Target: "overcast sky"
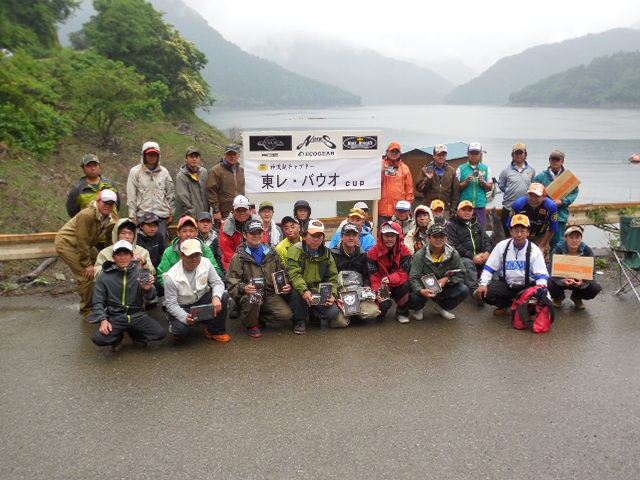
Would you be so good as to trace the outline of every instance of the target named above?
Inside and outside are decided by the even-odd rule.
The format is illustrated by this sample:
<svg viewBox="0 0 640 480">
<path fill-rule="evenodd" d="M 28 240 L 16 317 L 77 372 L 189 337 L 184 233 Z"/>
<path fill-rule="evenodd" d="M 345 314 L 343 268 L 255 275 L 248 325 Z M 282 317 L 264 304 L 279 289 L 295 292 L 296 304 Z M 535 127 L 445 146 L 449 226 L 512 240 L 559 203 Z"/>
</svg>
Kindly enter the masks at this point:
<svg viewBox="0 0 640 480">
<path fill-rule="evenodd" d="M 518 53 L 531 46 L 563 40 L 618 27 L 638 26 L 640 19 L 640 3 L 633 0 L 609 0 L 603 3 L 580 0 L 539 0 L 532 2 L 493 0 L 478 1 L 462 0 L 451 0 L 439 2 L 417 2 L 413 0 L 368 1 L 356 0 L 326 0 L 314 2 L 307 0 L 183 0 L 197 11 L 228 40 L 252 53 L 260 50 L 260 43 L 276 41 L 286 42 L 296 35 L 306 35 L 318 38 L 339 40 L 345 44 L 371 48 L 384 55 L 424 65 L 441 62 L 451 58 L 460 60 L 478 72 L 485 70 L 501 57 Z"/>
</svg>

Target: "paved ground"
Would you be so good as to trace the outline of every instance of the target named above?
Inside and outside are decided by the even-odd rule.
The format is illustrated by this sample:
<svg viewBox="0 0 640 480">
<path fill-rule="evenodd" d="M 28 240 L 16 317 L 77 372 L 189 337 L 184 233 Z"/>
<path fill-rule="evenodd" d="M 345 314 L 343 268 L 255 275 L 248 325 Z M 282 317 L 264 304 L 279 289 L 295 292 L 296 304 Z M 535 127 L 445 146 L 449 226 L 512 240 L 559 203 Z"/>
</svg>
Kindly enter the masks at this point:
<svg viewBox="0 0 640 480">
<path fill-rule="evenodd" d="M 640 307 L 632 296 L 620 299 L 606 292 L 584 312 L 575 312 L 567 303 L 549 334 L 540 335 L 512 330 L 506 317 L 494 318 L 490 309 L 466 303 L 457 310 L 458 320 L 446 321 L 427 310 L 427 320 L 401 325 L 389 319 L 375 326 L 353 326 L 341 331 L 312 329 L 301 338 L 288 331 L 267 330 L 262 340 L 248 339 L 235 323 L 229 327 L 234 340 L 223 346 L 199 337 L 180 347 L 166 340 L 144 350 L 128 345 L 116 355 L 89 342 L 95 326 L 84 324 L 77 315 L 76 295 L 0 298 L 0 356 L 1 366 L 0 479 L 174 478 L 265 479 L 631 479 L 640 478 Z"/>
</svg>

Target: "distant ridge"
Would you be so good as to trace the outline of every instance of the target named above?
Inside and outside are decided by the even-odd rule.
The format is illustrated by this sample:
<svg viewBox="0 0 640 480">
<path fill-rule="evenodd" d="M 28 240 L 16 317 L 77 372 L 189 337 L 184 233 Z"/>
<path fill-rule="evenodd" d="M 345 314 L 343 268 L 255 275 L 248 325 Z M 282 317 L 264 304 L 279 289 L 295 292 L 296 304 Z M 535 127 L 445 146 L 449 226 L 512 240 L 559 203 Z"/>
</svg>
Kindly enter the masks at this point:
<svg viewBox="0 0 640 480">
<path fill-rule="evenodd" d="M 519 54 L 503 58 L 479 76 L 463 85 L 457 87 L 446 96 L 444 102 L 450 104 L 507 104 L 510 94 L 551 75 L 581 65 L 590 63 L 594 58 L 623 51 L 633 51 L 640 50 L 640 30 L 621 28 L 595 34 L 591 34 L 557 43 L 532 47 Z"/>
</svg>

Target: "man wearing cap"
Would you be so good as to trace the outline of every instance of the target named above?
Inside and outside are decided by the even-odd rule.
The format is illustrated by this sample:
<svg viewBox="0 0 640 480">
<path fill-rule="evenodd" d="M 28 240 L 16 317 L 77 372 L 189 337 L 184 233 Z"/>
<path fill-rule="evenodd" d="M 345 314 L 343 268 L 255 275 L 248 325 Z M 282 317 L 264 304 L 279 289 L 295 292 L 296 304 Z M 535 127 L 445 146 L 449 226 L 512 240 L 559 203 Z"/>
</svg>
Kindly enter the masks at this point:
<svg viewBox="0 0 640 480">
<path fill-rule="evenodd" d="M 331 251 L 335 261 L 338 272 L 338 291 L 342 293 L 348 291 L 358 291 L 361 308 L 361 314 L 354 317 L 346 317 L 344 313 L 344 307 L 341 300 L 338 301 L 341 319 L 341 323 L 349 324 L 351 318 L 363 320 L 374 319 L 381 315 L 376 303 L 376 293 L 371 290 L 370 274 L 368 268 L 367 252 L 359 245 L 360 227 L 354 223 L 347 222 L 341 229 L 341 241 Z M 364 287 L 366 292 L 361 291 Z"/>
<path fill-rule="evenodd" d="M 562 303 L 565 298 L 565 290 L 571 291 L 571 299 L 574 303 L 575 308 L 581 310 L 585 309 L 583 301 L 593 299 L 602 289 L 595 277 L 591 280 L 571 278 L 552 277 L 549 281 L 548 285 L 550 294 L 552 298 L 554 307 L 561 307 Z M 583 231 L 583 227 L 576 225 L 569 225 L 566 229 L 564 235 L 564 240 L 559 243 L 552 252 L 557 255 L 567 255 L 593 258 L 595 271 L 595 262 L 594 253 L 592 249 L 582 241 Z"/>
<path fill-rule="evenodd" d="M 222 259 L 222 251 L 220 245 L 219 235 L 214 228 L 212 215 L 207 211 L 197 212 L 196 217 L 198 232 L 197 238 L 201 240 L 204 244 L 210 248 L 216 261 L 219 266 L 223 266 Z"/>
<path fill-rule="evenodd" d="M 577 187 L 562 199 L 554 200 L 558 209 L 558 230 L 551 239 L 550 244 L 551 251 L 555 248 L 558 243 L 562 240 L 564 231 L 569 217 L 569 207 L 576 199 L 580 189 Z M 550 185 L 555 179 L 565 171 L 564 165 L 565 153 L 559 150 L 553 150 L 549 156 L 549 167 L 534 177 L 534 182 L 540 183 L 546 187 Z"/>
<path fill-rule="evenodd" d="M 293 289 L 291 293 L 290 306 L 294 313 L 294 334 L 304 334 L 306 330 L 305 322 L 308 315 L 312 315 L 319 320 L 322 326 L 328 324 L 332 327 L 344 327 L 348 325 L 338 320 L 339 310 L 336 303 L 337 295 L 337 279 L 338 273 L 335 261 L 329 249 L 324 246 L 325 231 L 323 223 L 316 219 L 310 219 L 307 231 L 302 241 L 292 246 L 288 251 L 286 265 L 289 270 Z M 331 283 L 331 295 L 323 305 L 316 304 L 317 300 L 313 296 L 319 292 L 319 283 Z"/>
<path fill-rule="evenodd" d="M 177 172 L 175 186 L 176 198 L 181 206 L 182 215 L 196 216 L 200 212 L 209 211 L 209 206 L 207 196 L 207 182 L 208 174 L 207 169 L 201 166 L 201 157 L 200 148 L 193 146 L 189 146 L 186 151 L 185 158 L 185 164 L 181 166 Z"/>
<path fill-rule="evenodd" d="M 262 220 L 264 228 L 264 242 L 274 246 L 282 241 L 283 235 L 281 228 L 273 222 L 274 208 L 272 203 L 268 201 L 264 201 L 260 203 L 258 210 L 258 214 Z"/>
<path fill-rule="evenodd" d="M 431 202 L 430 207 L 433 217 L 433 222 L 436 223 L 445 224 L 448 222 L 448 218 L 445 215 L 445 205 L 443 201 L 438 199 L 436 199 Z"/>
<path fill-rule="evenodd" d="M 235 144 L 228 144 L 224 150 L 224 154 L 219 163 L 212 168 L 209 172 L 207 183 L 207 193 L 209 205 L 213 213 L 214 223 L 219 224 L 228 217 L 233 208 L 234 199 L 239 195 L 245 195 L 245 184 L 244 169 L 239 165 L 240 153 L 240 146 Z"/>
<path fill-rule="evenodd" d="M 471 290 L 464 283 L 464 267 L 459 254 L 447 241 L 447 228 L 441 224 L 432 224 L 428 230 L 428 243 L 412 256 L 409 280 L 411 287 L 411 299 L 410 304 L 412 308 L 409 317 L 416 320 L 420 320 L 424 317 L 422 310 L 429 299 L 434 302 L 434 308 L 439 315 L 448 320 L 455 319 L 455 314 L 450 312 L 469 296 Z M 427 286 L 423 280 L 426 275 L 436 280 L 441 291 L 437 292 Z"/>
<path fill-rule="evenodd" d="M 285 237 L 276 247 L 277 250 L 284 262 L 286 262 L 287 254 L 288 250 L 294 245 L 302 241 L 302 238 L 300 234 L 300 226 L 297 220 L 289 215 L 282 218 L 280 225 L 281 225 Z"/>
<path fill-rule="evenodd" d="M 130 170 L 127 182 L 127 202 L 129 218 L 133 221 L 144 212 L 154 212 L 158 218 L 159 233 L 168 239 L 168 226 L 173 222 L 175 211 L 175 194 L 173 181 L 167 169 L 160 165 L 160 146 L 155 142 L 147 142 L 142 145 L 141 156 L 141 163 Z"/>
<path fill-rule="evenodd" d="M 489 167 L 482 162 L 483 151 L 480 143 L 474 142 L 469 144 L 468 149 L 468 162 L 459 166 L 456 170 L 456 175 L 460 183 L 460 201 L 469 200 L 475 209 L 475 214 L 480 224 L 484 228 L 486 224 L 486 215 L 487 193 L 493 189 L 492 173 Z"/>
<path fill-rule="evenodd" d="M 527 190 L 536 174 L 535 169 L 526 162 L 527 154 L 526 144 L 521 143 L 517 143 L 513 145 L 511 154 L 512 160 L 509 166 L 504 169 L 499 175 L 498 184 L 499 189 L 504 193 L 503 197 L 501 218 L 505 235 L 509 237 L 509 220 L 511 205 L 518 199 L 527 194 Z"/>
<path fill-rule="evenodd" d="M 414 211 L 414 221 L 407 234 L 405 237 L 404 242 L 410 251 L 412 255 L 427 243 L 427 232 L 428 228 L 434 221 L 432 212 L 430 208 L 424 205 L 419 205 Z"/>
<path fill-rule="evenodd" d="M 450 222 L 446 226 L 449 244 L 453 246 L 459 254 L 465 267 L 464 282 L 473 293 L 478 287 L 478 279 L 489 256 L 492 249 L 492 242 L 474 212 L 473 204 L 468 200 L 462 200 L 459 205 L 456 217 Z"/>
<path fill-rule="evenodd" d="M 530 240 L 537 245 L 545 253 L 552 236 L 559 230 L 557 205 L 553 200 L 547 197 L 545 187 L 539 183 L 532 183 L 527 190 L 527 195 L 515 201 L 511 207 L 511 215 L 520 214 L 524 214 L 529 218 L 530 224 Z"/>
<path fill-rule="evenodd" d="M 274 284 L 274 273 L 279 272 L 285 273 L 286 268 L 282 259 L 273 246 L 263 241 L 264 227 L 261 220 L 251 220 L 245 223 L 243 236 L 244 240 L 231 259 L 226 281 L 229 294 L 238 306 L 242 325 L 250 337 L 257 338 L 263 336 L 259 324 L 283 326 L 290 325 L 294 314 L 282 294 L 287 295 L 291 292 L 291 286 L 288 282 L 282 289 L 281 294 L 277 294 Z M 263 279 L 264 285 L 260 302 L 255 300 L 256 287 L 253 281 L 257 278 Z"/>
<path fill-rule="evenodd" d="M 118 190 L 115 183 L 101 174 L 101 165 L 97 156 L 93 154 L 86 154 L 81 161 L 81 165 L 84 175 L 79 181 L 71 190 L 68 195 L 66 203 L 66 207 L 69 217 L 73 217 L 92 202 L 96 201 L 100 191 L 104 189 L 109 189 L 113 191 L 117 194 Z M 120 199 L 118 198 L 114 211 L 117 213 L 120 207 Z"/>
<path fill-rule="evenodd" d="M 359 230 L 359 237 L 357 240 L 361 248 L 367 253 L 376 243 L 376 241 L 371 232 L 371 231 L 365 224 L 365 214 L 360 208 L 352 208 L 349 213 L 347 220 L 350 223 L 357 226 Z M 336 231 L 332 239 L 330 246 L 332 249 L 337 246 L 341 242 L 342 229 Z"/>
<path fill-rule="evenodd" d="M 190 239 L 197 239 L 202 245 L 202 254 L 214 267 L 218 275 L 224 279 L 224 271 L 221 265 L 217 263 L 212 251 L 203 241 L 198 239 L 197 221 L 192 217 L 184 216 L 178 221 L 177 230 L 177 236 L 165 250 L 160 263 L 157 269 L 160 281 L 164 288 L 164 274 L 170 270 L 173 266 L 179 262 L 181 258 L 180 251 L 180 247 L 183 242 Z"/>
<path fill-rule="evenodd" d="M 395 211 L 390 221 L 397 223 L 401 227 L 403 235 L 408 234 L 413 222 L 413 218 L 411 212 L 412 207 L 410 202 L 405 200 L 401 200 L 397 202 Z"/>
<path fill-rule="evenodd" d="M 227 271 L 231 259 L 239 245 L 243 243 L 243 229 L 246 222 L 252 219 L 250 212 L 250 203 L 247 197 L 238 194 L 233 201 L 233 210 L 223 222 L 220 229 L 220 244 L 223 257 L 223 266 Z M 257 215 L 254 219 L 260 219 Z"/>
<path fill-rule="evenodd" d="M 450 165 L 446 161 L 448 150 L 447 145 L 439 144 L 434 147 L 433 160 L 422 168 L 416 185 L 416 189 L 423 194 L 423 204 L 431 203 L 435 199 L 439 199 L 445 203 L 444 214 L 447 219 L 454 213 L 460 198 L 460 184 L 456 175 L 456 170 Z"/>
<path fill-rule="evenodd" d="M 146 346 L 148 341 L 154 341 L 163 339 L 167 333 L 166 329 L 154 319 L 145 313 L 144 301 L 150 302 L 154 300 L 156 296 L 153 274 L 147 279 L 142 278 L 140 268 L 134 260 L 134 246 L 126 240 L 119 240 L 113 245 L 112 258 L 103 264 L 103 272 L 96 280 L 93 296 L 93 307 L 95 320 L 101 324 L 92 339 L 97 346 L 111 346 L 112 350 L 116 351 L 120 349 L 124 333 L 127 331 L 133 342 L 139 346 Z"/>
<path fill-rule="evenodd" d="M 180 245 L 180 261 L 174 265 L 163 275 L 165 292 L 165 304 L 169 327 L 169 331 L 175 340 L 183 340 L 194 331 L 196 322 L 206 323 L 205 333 L 206 337 L 221 343 L 229 342 L 231 338 L 226 332 L 226 322 L 228 298 L 224 285 L 212 263 L 203 256 L 202 241 L 192 238 L 183 241 Z M 190 307 L 202 306 L 213 305 L 213 314 L 207 318 L 196 318 Z"/>
<path fill-rule="evenodd" d="M 409 168 L 401 158 L 401 145 L 397 142 L 391 142 L 388 147 L 382 161 L 382 174 L 381 197 L 378 204 L 378 225 L 390 220 L 394 214 L 397 203 L 401 200 L 407 201 L 411 205 L 414 200 L 414 192 L 413 177 Z"/>
<path fill-rule="evenodd" d="M 152 212 L 145 212 L 138 217 L 138 221 L 137 244 L 148 250 L 152 265 L 157 269 L 161 261 L 163 253 L 167 247 L 167 241 L 162 235 L 158 233 L 158 217 Z M 159 283 L 155 285 L 157 290 L 158 296 L 162 296 L 164 294 L 158 289 Z"/>
<path fill-rule="evenodd" d="M 365 218 L 364 224 L 373 232 L 373 225 L 368 216 L 369 207 L 365 202 L 359 201 L 354 204 L 352 208 L 358 208 L 362 210 L 364 214 Z M 343 219 L 336 230 L 341 230 L 344 225 L 349 221 L 348 217 Z"/>
<path fill-rule="evenodd" d="M 80 303 L 80 313 L 87 321 L 92 321 L 92 294 L 94 283 L 94 263 L 99 253 L 95 246 L 101 238 L 110 238 L 112 230 L 118 218 L 114 211 L 118 196 L 110 189 L 100 190 L 97 200 L 81 211 L 68 221 L 58 232 L 55 239 L 56 254 L 69 266 L 78 283 L 78 292 L 81 298 Z"/>
<path fill-rule="evenodd" d="M 506 313 L 513 300 L 519 292 L 535 284 L 546 286 L 549 275 L 546 266 L 544 256 L 539 247 L 528 240 L 530 229 L 530 222 L 528 216 L 521 214 L 516 214 L 510 220 L 510 238 L 501 241 L 493 249 L 485 265 L 481 275 L 478 288 L 473 296 L 483 299 L 486 303 L 496 306 L 495 315 L 501 315 Z M 495 273 L 499 276 L 498 281 L 491 281 Z"/>
<path fill-rule="evenodd" d="M 371 288 L 379 294 L 382 286 L 389 294 L 389 298 L 383 298 L 379 296 L 377 300 L 381 314 L 380 319 L 384 317 L 392 305 L 391 300 L 393 299 L 397 306 L 397 318 L 399 323 L 409 323 L 409 309 L 410 287 L 408 280 L 411 261 L 411 253 L 403 242 L 404 237 L 400 226 L 395 222 L 385 222 L 381 226 L 376 245 L 367 254 L 368 267 L 370 275 Z"/>
</svg>

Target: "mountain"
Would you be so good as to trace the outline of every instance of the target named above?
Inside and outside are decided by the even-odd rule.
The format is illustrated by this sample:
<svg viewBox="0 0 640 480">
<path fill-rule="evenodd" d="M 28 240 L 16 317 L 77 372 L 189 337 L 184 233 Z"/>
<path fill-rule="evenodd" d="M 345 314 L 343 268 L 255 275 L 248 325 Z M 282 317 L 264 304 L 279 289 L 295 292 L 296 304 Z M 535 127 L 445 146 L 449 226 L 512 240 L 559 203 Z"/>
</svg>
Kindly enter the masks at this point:
<svg viewBox="0 0 640 480">
<path fill-rule="evenodd" d="M 640 49 L 640 30 L 619 28 L 547 45 L 542 45 L 530 48 L 519 54 L 503 58 L 479 76 L 463 85 L 457 87 L 445 97 L 445 103 L 454 104 L 504 104 L 508 102 L 509 95 L 539 80 L 572 67 L 587 64 L 597 57 L 624 51 L 635 51 Z"/>
<path fill-rule="evenodd" d="M 390 104 L 426 104 L 441 103 L 442 97 L 454 87 L 448 80 L 430 70 L 411 63 L 386 57 L 370 49 L 357 49 L 336 43 L 325 43 L 301 38 L 297 38 L 287 45 L 275 43 L 265 44 L 257 53 L 268 58 L 273 58 L 280 64 L 291 71 L 331 84 L 361 96 L 363 104 L 371 105 Z"/>
<path fill-rule="evenodd" d="M 562 106 L 581 107 L 640 107 L 640 52 L 623 52 L 608 56 L 598 57 L 587 66 L 579 66 L 546 78 L 517 92 L 511 94 L 510 101 L 515 104 L 526 105 Z"/>
<path fill-rule="evenodd" d="M 451 59 L 438 62 L 421 62 L 420 65 L 438 74 L 455 86 L 465 83 L 478 76 L 479 72 L 459 61 Z"/>
<path fill-rule="evenodd" d="M 249 54 L 225 39 L 195 11 L 180 1 L 172 0 L 150 0 L 155 9 L 164 13 L 165 22 L 172 24 L 184 38 L 194 43 L 208 57 L 208 63 L 201 73 L 211 87 L 213 96 L 217 99 L 216 106 L 235 107 L 294 107 L 359 105 L 361 100 L 358 96 L 331 85 L 293 73 L 274 63 Z M 62 44 L 69 44 L 66 37 L 70 32 L 77 31 L 95 13 L 90 1 L 84 0 L 77 14 L 58 29 Z"/>
</svg>

